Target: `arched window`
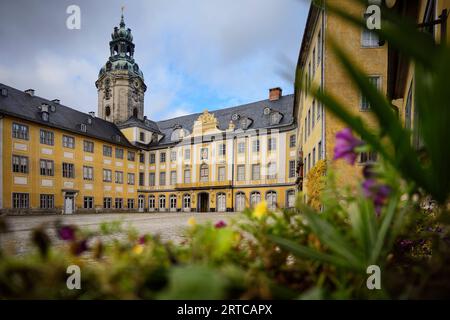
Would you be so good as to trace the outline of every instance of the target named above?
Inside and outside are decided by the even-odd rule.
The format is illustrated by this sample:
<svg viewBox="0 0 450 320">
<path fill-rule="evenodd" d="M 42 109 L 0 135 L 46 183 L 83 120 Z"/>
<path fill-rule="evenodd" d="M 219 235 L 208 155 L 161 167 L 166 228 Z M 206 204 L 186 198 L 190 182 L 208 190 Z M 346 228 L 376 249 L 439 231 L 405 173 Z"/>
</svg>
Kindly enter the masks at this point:
<svg viewBox="0 0 450 320">
<path fill-rule="evenodd" d="M 155 197 L 154 195 L 150 195 L 148 198 L 148 206 L 149 210 L 152 210 L 152 212 L 155 208 Z"/>
<path fill-rule="evenodd" d="M 294 190 L 288 190 L 287 193 L 287 207 L 289 208 L 293 208 L 295 205 L 295 199 L 296 201 L 295 192 Z"/>
<path fill-rule="evenodd" d="M 261 202 L 261 196 L 260 192 L 256 191 L 255 191 L 251 193 L 250 198 L 250 202 L 251 206 L 254 206 L 260 202 Z"/>
<path fill-rule="evenodd" d="M 138 117 L 138 110 L 139 109 L 135 108 L 133 110 L 133 115 L 134 117 Z"/>
<path fill-rule="evenodd" d="M 202 164 L 200 168 L 200 181 L 203 182 L 208 182 L 209 180 L 209 169 L 207 164 Z"/>
<path fill-rule="evenodd" d="M 277 193 L 274 191 L 270 191 L 266 193 L 266 197 L 267 205 L 270 210 L 272 210 L 276 209 L 277 201 Z"/>
<path fill-rule="evenodd" d="M 166 197 L 164 195 L 160 195 L 162 196 L 159 196 L 159 210 L 161 211 L 165 211 L 166 205 Z"/>
<path fill-rule="evenodd" d="M 183 197 L 183 210 L 186 211 L 190 211 L 191 207 L 191 196 L 189 194 L 185 194 Z"/>
<path fill-rule="evenodd" d="M 218 193 L 217 196 L 217 212 L 226 212 L 226 194 L 224 193 Z"/>
<path fill-rule="evenodd" d="M 236 201 L 235 208 L 237 212 L 240 212 L 244 210 L 245 208 L 245 193 L 241 192 L 238 192 L 236 195 Z"/>
<path fill-rule="evenodd" d="M 177 207 L 177 198 L 175 194 L 171 194 L 173 195 L 170 195 L 170 211 L 176 211 Z"/>
<path fill-rule="evenodd" d="M 108 117 L 111 115 L 111 110 L 110 106 L 106 106 L 105 111 L 105 116 Z"/>
</svg>

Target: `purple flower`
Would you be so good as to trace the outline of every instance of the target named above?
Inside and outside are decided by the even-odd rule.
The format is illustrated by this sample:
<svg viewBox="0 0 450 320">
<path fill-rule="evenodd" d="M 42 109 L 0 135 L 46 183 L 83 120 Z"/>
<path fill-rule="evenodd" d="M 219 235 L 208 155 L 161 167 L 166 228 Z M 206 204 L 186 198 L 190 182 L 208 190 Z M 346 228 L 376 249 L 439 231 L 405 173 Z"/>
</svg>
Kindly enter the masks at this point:
<svg viewBox="0 0 450 320">
<path fill-rule="evenodd" d="M 145 235 L 142 235 L 138 240 L 138 244 L 143 245 L 145 244 L 147 240 Z"/>
<path fill-rule="evenodd" d="M 414 241 L 405 239 L 400 241 L 400 246 L 402 249 L 406 249 L 410 248 L 413 244 L 413 242 Z"/>
<path fill-rule="evenodd" d="M 368 179 L 363 182 L 362 186 L 364 194 L 367 198 L 372 199 L 377 215 L 379 216 L 382 208 L 386 203 L 391 191 L 390 187 L 386 185 L 382 185 L 378 183 L 373 179 Z"/>
<path fill-rule="evenodd" d="M 371 179 L 375 177 L 376 175 L 374 171 L 374 169 L 373 165 L 368 164 L 370 165 L 365 165 L 362 172 L 365 179 Z"/>
<path fill-rule="evenodd" d="M 362 145 L 363 143 L 362 141 L 354 137 L 350 128 L 345 128 L 336 134 L 336 143 L 334 149 L 334 160 L 341 159 L 341 158 L 345 160 L 352 165 L 356 162 L 357 155 L 355 151 L 355 148 Z"/>
<path fill-rule="evenodd" d="M 215 228 L 219 229 L 222 228 L 226 227 L 228 225 L 222 220 L 221 220 L 215 224 Z"/>
<path fill-rule="evenodd" d="M 70 241 L 71 241 L 75 240 L 75 236 L 76 228 L 72 226 L 68 225 L 67 226 L 63 226 L 58 229 L 57 231 L 58 235 L 61 240 Z"/>
</svg>

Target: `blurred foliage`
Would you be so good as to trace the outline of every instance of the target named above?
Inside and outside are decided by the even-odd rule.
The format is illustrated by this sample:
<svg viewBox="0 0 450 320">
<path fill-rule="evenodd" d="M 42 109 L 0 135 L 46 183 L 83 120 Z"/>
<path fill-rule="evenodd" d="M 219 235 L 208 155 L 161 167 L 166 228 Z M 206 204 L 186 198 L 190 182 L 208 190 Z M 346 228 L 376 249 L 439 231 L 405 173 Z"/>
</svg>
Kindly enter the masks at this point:
<svg viewBox="0 0 450 320">
<path fill-rule="evenodd" d="M 321 205 L 321 195 L 324 189 L 325 185 L 325 176 L 327 167 L 325 160 L 319 160 L 308 173 L 307 176 L 306 190 L 308 190 L 307 199 L 308 199 L 308 203 L 312 208 L 316 209 L 320 209 Z"/>
</svg>

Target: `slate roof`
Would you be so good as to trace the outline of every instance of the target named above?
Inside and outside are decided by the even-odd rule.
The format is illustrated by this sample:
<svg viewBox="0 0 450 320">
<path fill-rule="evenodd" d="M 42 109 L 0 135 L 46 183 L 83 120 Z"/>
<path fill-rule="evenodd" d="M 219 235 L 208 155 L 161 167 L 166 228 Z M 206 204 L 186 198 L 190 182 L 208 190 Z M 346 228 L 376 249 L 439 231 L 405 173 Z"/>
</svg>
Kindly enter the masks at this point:
<svg viewBox="0 0 450 320">
<path fill-rule="evenodd" d="M 158 133 L 161 133 L 157 123 L 149 119 L 147 119 L 141 120 L 133 116 L 132 115 L 129 119 L 117 125 L 120 128 L 137 127 L 148 130 Z"/>
<path fill-rule="evenodd" d="M 216 110 L 208 111 L 217 118 L 219 130 L 224 130 L 228 128 L 230 122 L 233 114 L 238 114 L 240 118 L 247 117 L 253 120 L 252 125 L 247 129 L 277 128 L 290 125 L 294 123 L 294 116 L 293 112 L 294 106 L 293 102 L 294 96 L 293 94 L 283 96 L 277 101 L 264 100 L 239 106 Z M 202 113 L 193 114 L 157 122 L 157 124 L 164 137 L 157 145 L 161 145 L 173 143 L 170 139 L 174 128 L 178 125 L 192 132 L 194 123 Z M 264 115 L 264 110 L 267 106 L 273 111 L 279 111 L 283 116 L 279 124 L 274 125 L 270 125 L 269 121 L 269 117 Z M 239 128 L 237 124 L 235 128 Z"/>
<path fill-rule="evenodd" d="M 88 114 L 81 112 L 71 108 L 45 99 L 37 96 L 31 96 L 24 92 L 0 83 L 0 89 L 7 89 L 7 97 L 0 94 L 0 114 L 8 115 L 38 123 L 47 126 L 58 128 L 82 135 L 95 138 L 118 145 L 135 148 L 126 138 L 121 132 L 119 128 L 114 124 L 97 117 L 93 117 Z M 43 103 L 55 107 L 55 112 L 49 112 L 49 121 L 43 121 L 39 108 Z M 83 123 L 87 125 L 87 132 L 82 132 L 79 125 Z M 92 121 L 92 124 L 88 124 L 89 117 Z M 116 141 L 116 137 L 120 137 L 120 141 Z"/>
</svg>

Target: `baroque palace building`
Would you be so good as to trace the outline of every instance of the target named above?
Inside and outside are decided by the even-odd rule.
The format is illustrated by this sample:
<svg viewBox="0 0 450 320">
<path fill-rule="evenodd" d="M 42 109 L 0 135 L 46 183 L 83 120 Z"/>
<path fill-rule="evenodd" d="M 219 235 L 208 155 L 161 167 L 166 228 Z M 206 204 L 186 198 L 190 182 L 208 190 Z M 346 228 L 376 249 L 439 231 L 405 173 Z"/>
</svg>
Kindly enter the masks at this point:
<svg viewBox="0 0 450 320">
<path fill-rule="evenodd" d="M 49 100 L 36 96 L 33 89 L 22 91 L 0 83 L 0 212 L 5 213 L 57 213 L 131 211 L 240 211 L 266 198 L 270 207 L 292 207 L 295 201 L 296 185 L 296 139 L 297 130 L 293 95 L 283 96 L 280 88 L 271 89 L 267 100 L 215 111 L 199 113 L 157 122 L 144 117 L 144 95 L 147 89 L 142 72 L 134 58 L 135 46 L 130 28 L 126 28 L 122 15 L 119 27 L 115 27 L 110 40 L 110 57 L 100 71 L 96 85 L 98 92 L 98 118 L 93 112 L 86 114 L 65 106 L 58 100 Z"/>
</svg>

